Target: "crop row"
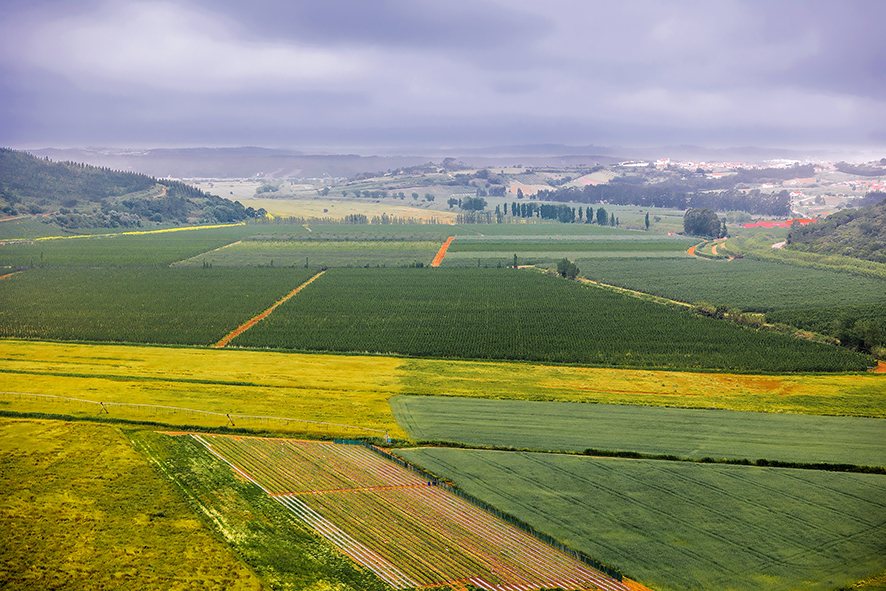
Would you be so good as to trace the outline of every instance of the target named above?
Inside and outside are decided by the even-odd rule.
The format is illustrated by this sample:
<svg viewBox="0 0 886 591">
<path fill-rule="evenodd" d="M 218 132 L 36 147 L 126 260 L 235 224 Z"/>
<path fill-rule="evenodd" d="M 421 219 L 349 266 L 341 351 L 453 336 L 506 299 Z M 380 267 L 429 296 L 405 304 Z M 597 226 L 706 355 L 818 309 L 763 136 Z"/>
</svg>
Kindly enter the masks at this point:
<svg viewBox="0 0 886 591">
<path fill-rule="evenodd" d="M 9 243 L 0 247 L 0 266 L 25 267 L 43 266 L 47 267 L 150 266 L 165 266 L 177 261 L 232 243 L 256 231 L 254 226 L 234 226 L 230 227 L 185 229 L 151 234 L 125 235 L 99 235 L 88 237 L 40 240 L 29 243 Z"/>
<path fill-rule="evenodd" d="M 302 269 L 214 269 L 124 268 L 71 269 L 46 268 L 29 270 L 0 281 L 0 337 L 93 341 L 209 345 L 216 342 L 244 322 L 268 308 L 288 292 L 310 278 L 313 271 Z"/>
<path fill-rule="evenodd" d="M 439 242 L 421 241 L 292 241 L 250 240 L 238 243 L 210 253 L 204 253 L 176 264 L 176 266 L 199 267 L 210 263 L 213 267 L 226 266 L 322 267 L 408 266 L 417 262 L 428 264 L 439 247 Z"/>
<path fill-rule="evenodd" d="M 587 587 L 592 583 L 603 589 L 624 589 L 622 584 L 554 550 L 523 532 L 439 488 L 425 486 L 371 491 L 335 492 L 326 494 L 302 496 L 301 500 L 315 511 L 351 534 L 363 545 L 384 556 L 408 576 L 422 585 L 438 585 L 457 580 L 473 580 L 476 586 L 496 589 L 545 587 L 555 585 L 570 588 Z"/>
<path fill-rule="evenodd" d="M 780 371 L 863 371 L 871 362 L 870 358 L 833 347 L 792 339 L 779 334 L 761 332 L 676 310 L 634 298 L 529 271 L 436 269 L 333 269 L 294 298 L 279 307 L 273 315 L 233 340 L 233 346 L 282 348 L 300 350 L 389 353 L 419 356 L 597 364 L 602 365 Z"/>
<path fill-rule="evenodd" d="M 194 437 L 243 474 L 254 481 L 324 537 L 396 588 L 437 585 L 467 580 L 479 588 L 512 591 L 542 587 L 597 588 L 623 591 L 626 586 L 542 543 L 523 532 L 439 488 L 419 480 L 414 474 L 361 447 L 328 443 L 202 435 Z"/>
<path fill-rule="evenodd" d="M 683 253 L 698 240 L 674 239 L 663 238 L 658 240 L 621 238 L 606 238 L 582 241 L 571 239 L 539 241 L 535 240 L 514 240 L 510 241 L 492 240 L 487 241 L 475 240 L 455 240 L 451 247 L 452 252 L 498 252 L 511 253 L 530 252 L 560 252 L 564 251 L 579 252 L 637 251 L 639 256 L 644 252 L 671 251 L 675 253 Z"/>
<path fill-rule="evenodd" d="M 886 288 L 886 280 L 848 275 L 837 271 L 806 268 L 793 265 L 747 259 L 724 261 L 682 258 L 664 260 L 659 258 L 612 259 L 598 258 L 582 260 L 576 261 L 585 277 L 606 283 L 689 303 L 705 301 L 749 311 L 764 311 L 842 306 L 882 302 Z"/>
<path fill-rule="evenodd" d="M 398 454 L 446 478 L 451 478 L 461 489 L 556 537 L 569 540 L 575 548 L 628 572 L 654 589 L 733 589 L 737 591 L 799 589 L 824 590 L 847 586 L 884 570 L 884 476 L 872 474 L 856 474 L 630 459 L 598 459 L 558 454 L 507 453 L 445 448 L 398 450 Z"/>
<path fill-rule="evenodd" d="M 210 449 L 248 474 L 250 478 L 270 494 L 280 494 L 360 488 L 420 485 L 425 483 L 415 475 L 399 468 L 358 446 L 350 446 L 331 443 L 278 439 L 201 435 L 197 438 Z"/>
</svg>

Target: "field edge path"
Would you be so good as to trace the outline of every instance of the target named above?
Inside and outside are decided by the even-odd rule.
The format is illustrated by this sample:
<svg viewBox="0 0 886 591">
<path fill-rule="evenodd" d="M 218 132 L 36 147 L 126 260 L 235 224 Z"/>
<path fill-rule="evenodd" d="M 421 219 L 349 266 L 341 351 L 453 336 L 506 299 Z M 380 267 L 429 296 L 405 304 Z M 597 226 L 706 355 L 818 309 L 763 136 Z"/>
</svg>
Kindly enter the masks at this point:
<svg viewBox="0 0 886 591">
<path fill-rule="evenodd" d="M 232 340 L 269 315 L 277 307 L 282 304 L 295 295 L 305 287 L 325 273 L 325 270 L 322 270 L 307 281 L 296 288 L 275 303 L 268 309 L 241 325 L 236 329 L 228 334 L 212 347 L 219 348 L 224 347 Z"/>
<path fill-rule="evenodd" d="M 455 237 L 449 237 L 443 244 L 438 252 L 432 261 L 430 266 L 435 268 L 439 266 L 443 260 L 448 249 Z"/>
</svg>

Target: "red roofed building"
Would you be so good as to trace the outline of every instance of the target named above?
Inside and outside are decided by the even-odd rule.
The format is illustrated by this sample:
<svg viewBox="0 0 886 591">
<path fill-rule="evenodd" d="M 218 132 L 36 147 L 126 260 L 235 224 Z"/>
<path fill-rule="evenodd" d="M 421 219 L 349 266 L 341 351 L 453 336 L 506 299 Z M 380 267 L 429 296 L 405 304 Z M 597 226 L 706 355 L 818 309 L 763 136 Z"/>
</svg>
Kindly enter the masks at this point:
<svg viewBox="0 0 886 591">
<path fill-rule="evenodd" d="M 757 227 L 770 228 L 779 228 L 790 227 L 794 222 L 798 222 L 801 225 L 807 225 L 816 222 L 816 219 L 808 219 L 797 218 L 785 221 L 761 221 L 753 223 L 748 223 L 744 224 L 743 228 L 753 228 Z"/>
</svg>

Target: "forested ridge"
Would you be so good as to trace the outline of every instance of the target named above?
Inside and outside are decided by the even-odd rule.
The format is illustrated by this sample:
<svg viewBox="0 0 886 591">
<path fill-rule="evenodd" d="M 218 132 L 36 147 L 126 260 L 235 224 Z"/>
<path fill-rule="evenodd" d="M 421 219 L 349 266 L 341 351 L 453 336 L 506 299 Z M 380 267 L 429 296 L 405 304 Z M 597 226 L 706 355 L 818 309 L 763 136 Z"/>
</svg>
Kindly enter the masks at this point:
<svg viewBox="0 0 886 591">
<path fill-rule="evenodd" d="M 852 257 L 886 264 L 886 193 L 870 193 L 865 200 L 880 198 L 878 202 L 858 209 L 846 209 L 833 214 L 815 224 L 792 228 L 787 238 L 787 248 L 825 254 L 832 254 Z"/>
<path fill-rule="evenodd" d="M 262 216 L 266 213 L 208 193 L 179 181 L 153 178 L 144 174 L 120 171 L 73 162 L 55 162 L 20 151 L 0 147 L 0 216 L 41 215 L 44 221 L 70 229 L 102 227 L 140 227 L 145 222 L 168 223 L 229 223 Z"/>
</svg>

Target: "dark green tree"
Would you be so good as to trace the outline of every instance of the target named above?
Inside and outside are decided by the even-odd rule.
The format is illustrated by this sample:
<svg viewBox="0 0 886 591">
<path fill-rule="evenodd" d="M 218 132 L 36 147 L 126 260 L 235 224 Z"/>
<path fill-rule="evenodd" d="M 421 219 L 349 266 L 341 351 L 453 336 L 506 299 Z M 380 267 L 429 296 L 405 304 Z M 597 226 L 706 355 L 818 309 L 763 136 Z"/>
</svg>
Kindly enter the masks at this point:
<svg viewBox="0 0 886 591">
<path fill-rule="evenodd" d="M 576 264 L 564 257 L 557 264 L 557 270 L 559 275 L 565 278 L 574 279 L 579 274 L 579 270 Z"/>
<path fill-rule="evenodd" d="M 462 198 L 460 208 L 467 211 L 481 211 L 485 209 L 487 205 L 486 200 L 481 197 L 467 197 L 463 199 Z"/>
<path fill-rule="evenodd" d="M 716 213 L 707 208 L 698 208 L 688 210 L 684 215 L 684 233 L 692 235 L 705 236 L 716 238 L 720 238 L 721 222 Z"/>
<path fill-rule="evenodd" d="M 608 219 L 608 214 L 605 209 L 601 205 L 601 207 L 597 209 L 596 216 L 597 224 L 603 226 L 607 225 Z"/>
<path fill-rule="evenodd" d="M 649 214 L 650 213 L 646 212 L 645 217 L 645 227 L 647 232 L 650 226 Z"/>
</svg>

